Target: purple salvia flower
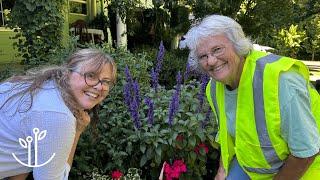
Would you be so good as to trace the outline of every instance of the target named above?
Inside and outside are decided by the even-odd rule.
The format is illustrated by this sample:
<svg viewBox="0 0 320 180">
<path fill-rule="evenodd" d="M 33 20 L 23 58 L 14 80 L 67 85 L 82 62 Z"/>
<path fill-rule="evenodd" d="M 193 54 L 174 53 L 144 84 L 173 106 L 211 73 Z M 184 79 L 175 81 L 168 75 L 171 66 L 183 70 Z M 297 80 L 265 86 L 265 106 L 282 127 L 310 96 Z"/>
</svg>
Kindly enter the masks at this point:
<svg viewBox="0 0 320 180">
<path fill-rule="evenodd" d="M 181 85 L 182 77 L 180 71 L 179 71 L 176 77 L 177 83 L 175 91 L 172 97 L 171 101 L 169 105 L 168 119 L 168 123 L 171 127 L 173 124 L 173 120 L 176 113 L 178 112 L 179 108 L 179 98 L 181 89 Z"/>
<path fill-rule="evenodd" d="M 153 67 L 151 70 L 151 84 L 152 88 L 156 91 L 157 89 L 158 81 L 156 72 L 155 71 Z"/>
<path fill-rule="evenodd" d="M 157 56 L 156 66 L 154 70 L 153 68 L 151 71 L 152 82 L 152 86 L 157 93 L 158 79 L 159 81 L 159 74 L 161 70 L 163 60 L 164 58 L 165 50 L 162 40 L 160 43 L 159 50 Z"/>
<path fill-rule="evenodd" d="M 197 95 L 199 102 L 198 112 L 200 112 L 202 108 L 204 100 L 206 86 L 209 80 L 209 76 L 205 74 L 203 74 L 201 75 L 200 84 L 200 89 L 198 94 Z"/>
<path fill-rule="evenodd" d="M 145 103 L 148 107 L 148 124 L 151 125 L 153 124 L 154 120 L 154 104 L 151 98 L 147 97 L 145 99 Z"/>
<path fill-rule="evenodd" d="M 176 89 L 179 93 L 181 90 L 182 76 L 180 71 L 179 71 L 176 77 L 176 81 L 177 83 L 176 85 Z"/>
<path fill-rule="evenodd" d="M 161 70 L 162 64 L 164 58 L 165 50 L 163 43 L 163 41 L 160 42 L 159 50 L 157 56 L 157 63 L 155 71 L 159 76 L 159 74 Z"/>
<path fill-rule="evenodd" d="M 136 80 L 132 83 L 133 93 L 133 101 L 137 101 L 136 102 L 139 109 L 140 103 L 140 95 L 139 90 L 140 92 L 139 84 Z"/>
<path fill-rule="evenodd" d="M 133 119 L 134 124 L 135 128 L 140 129 L 141 125 L 141 123 L 139 117 L 139 108 L 137 102 L 133 100 L 130 104 L 130 112 L 131 116 Z"/>
<path fill-rule="evenodd" d="M 139 85 L 137 81 L 135 81 L 134 82 L 129 69 L 127 65 L 125 69 L 126 82 L 127 80 L 127 82 L 124 86 L 124 94 L 123 92 L 125 103 L 127 104 L 129 111 L 134 123 L 134 125 L 138 130 L 141 126 L 141 123 L 139 117 L 139 108 L 140 100 L 139 89 Z"/>
<path fill-rule="evenodd" d="M 191 72 L 190 63 L 188 62 L 187 61 L 186 68 L 184 75 L 184 81 L 185 83 L 188 79 Z"/>
<path fill-rule="evenodd" d="M 130 71 L 127 65 L 126 64 L 125 71 L 126 81 L 130 83 L 134 82 L 133 81 Z"/>
<path fill-rule="evenodd" d="M 131 85 L 128 81 L 124 86 L 124 91 L 123 89 L 124 100 L 128 108 L 130 108 L 131 96 L 132 98 L 131 93 Z"/>
<path fill-rule="evenodd" d="M 172 97 L 169 107 L 168 118 L 168 123 L 171 127 L 173 124 L 173 120 L 175 115 L 178 110 L 178 107 L 177 107 L 179 104 L 179 95 L 175 90 L 175 92 Z"/>
</svg>

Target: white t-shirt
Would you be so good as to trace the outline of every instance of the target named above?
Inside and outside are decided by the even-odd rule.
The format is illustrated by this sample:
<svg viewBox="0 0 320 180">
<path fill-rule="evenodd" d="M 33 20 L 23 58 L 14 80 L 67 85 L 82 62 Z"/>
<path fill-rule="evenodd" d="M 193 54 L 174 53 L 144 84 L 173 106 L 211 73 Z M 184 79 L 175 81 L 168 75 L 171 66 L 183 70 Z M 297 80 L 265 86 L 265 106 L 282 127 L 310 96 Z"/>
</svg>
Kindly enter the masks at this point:
<svg viewBox="0 0 320 180">
<path fill-rule="evenodd" d="M 76 127 L 76 119 L 65 104 L 60 94 L 53 81 L 46 82 L 33 99 L 31 108 L 26 112 L 28 97 L 22 99 L 16 98 L 5 105 L 0 111 L 0 179 L 24 173 L 33 171 L 33 176 L 35 180 L 55 180 L 68 179 L 70 168 L 67 162 L 74 140 Z M 18 92 L 25 87 L 22 86 L 12 92 L 5 92 L 12 87 L 13 83 L 4 83 L 0 85 L 0 108 L 9 96 Z M 28 153 L 29 146 L 28 145 L 27 137 L 32 137 L 30 152 Z M 39 129 L 37 137 L 41 139 L 36 140 L 34 131 L 36 127 Z M 26 165 L 21 165 L 18 161 L 19 160 Z M 41 167 L 29 167 L 37 165 Z M 14 159 L 15 154 L 18 160 Z M 50 161 L 43 166 L 49 159 Z M 46 130 L 46 134 L 40 134 L 45 132 Z"/>
</svg>

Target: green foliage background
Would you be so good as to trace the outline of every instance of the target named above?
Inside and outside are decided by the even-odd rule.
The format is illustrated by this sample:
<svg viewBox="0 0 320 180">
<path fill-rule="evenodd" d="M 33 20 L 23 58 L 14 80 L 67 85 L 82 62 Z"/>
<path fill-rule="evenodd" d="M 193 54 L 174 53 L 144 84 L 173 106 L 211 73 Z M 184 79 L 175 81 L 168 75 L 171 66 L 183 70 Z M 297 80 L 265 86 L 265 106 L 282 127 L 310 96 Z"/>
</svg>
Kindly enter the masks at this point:
<svg viewBox="0 0 320 180">
<path fill-rule="evenodd" d="M 20 40 L 15 44 L 17 47 L 20 54 L 23 58 L 23 64 L 27 65 L 30 67 L 38 66 L 48 62 L 52 54 L 56 54 L 58 50 L 62 48 L 62 38 L 63 24 L 65 20 L 64 14 L 65 14 L 64 10 L 66 6 L 67 1 L 61 0 L 38 1 L 34 0 L 16 0 L 15 4 L 11 12 L 10 16 L 10 20 L 9 24 L 11 28 L 17 28 L 18 33 L 15 38 Z"/>
</svg>

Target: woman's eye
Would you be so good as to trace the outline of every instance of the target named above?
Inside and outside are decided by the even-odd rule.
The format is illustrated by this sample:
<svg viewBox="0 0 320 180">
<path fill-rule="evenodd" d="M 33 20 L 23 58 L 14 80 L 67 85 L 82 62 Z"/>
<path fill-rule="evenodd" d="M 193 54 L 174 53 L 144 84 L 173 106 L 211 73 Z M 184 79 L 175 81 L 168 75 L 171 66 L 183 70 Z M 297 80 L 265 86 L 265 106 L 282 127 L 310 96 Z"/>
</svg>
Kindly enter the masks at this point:
<svg viewBox="0 0 320 180">
<path fill-rule="evenodd" d="M 214 55 L 215 54 L 220 52 L 221 50 L 221 48 L 219 47 L 214 49 L 213 50 Z"/>
<path fill-rule="evenodd" d="M 96 78 L 96 75 L 93 73 L 86 73 L 87 78 L 94 79 Z"/>
</svg>

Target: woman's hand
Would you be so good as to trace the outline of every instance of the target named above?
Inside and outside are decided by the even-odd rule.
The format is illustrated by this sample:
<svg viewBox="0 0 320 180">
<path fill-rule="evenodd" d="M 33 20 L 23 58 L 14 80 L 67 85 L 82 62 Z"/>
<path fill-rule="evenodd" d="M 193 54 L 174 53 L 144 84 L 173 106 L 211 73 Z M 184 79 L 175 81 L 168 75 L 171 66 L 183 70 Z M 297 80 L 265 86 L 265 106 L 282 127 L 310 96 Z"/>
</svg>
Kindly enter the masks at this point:
<svg viewBox="0 0 320 180">
<path fill-rule="evenodd" d="M 214 179 L 215 180 L 225 180 L 226 178 L 225 171 L 223 167 L 221 166 L 220 166 L 216 175 Z"/>
<path fill-rule="evenodd" d="M 84 111 L 80 111 L 80 115 L 81 119 L 80 117 L 77 121 L 77 132 L 81 134 L 86 128 L 90 123 L 91 120 L 89 115 L 88 112 Z"/>
</svg>

